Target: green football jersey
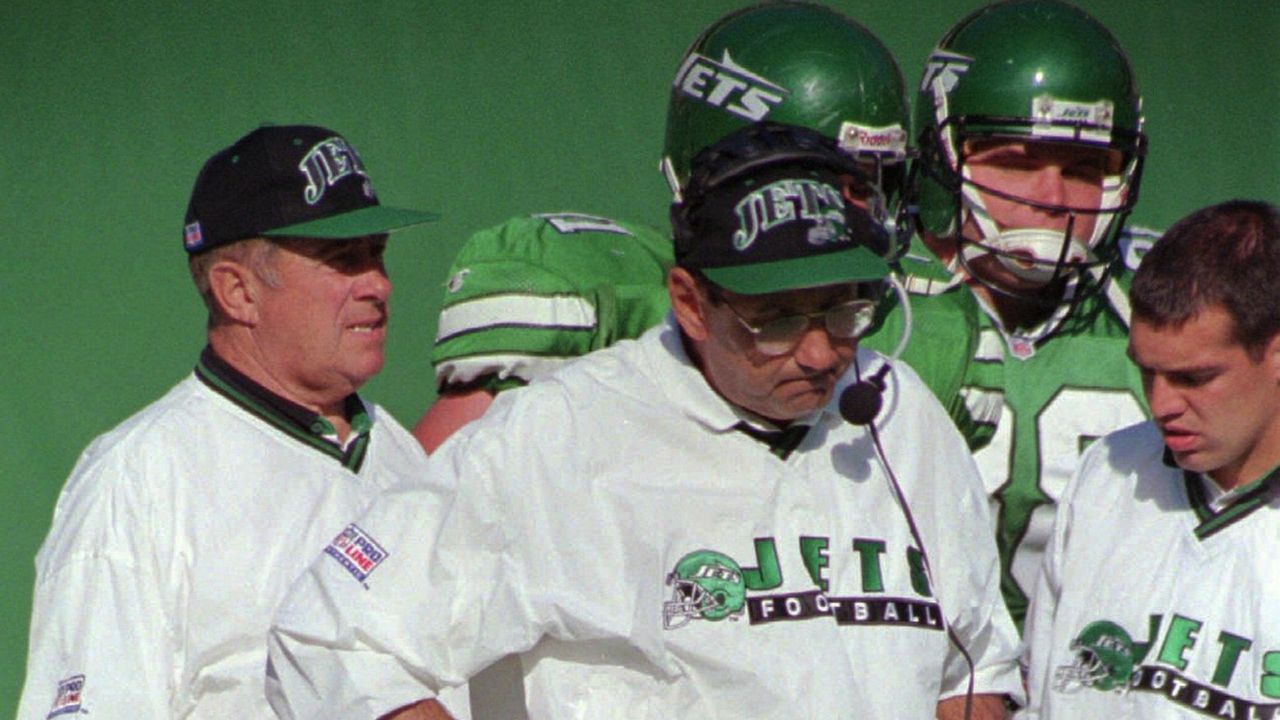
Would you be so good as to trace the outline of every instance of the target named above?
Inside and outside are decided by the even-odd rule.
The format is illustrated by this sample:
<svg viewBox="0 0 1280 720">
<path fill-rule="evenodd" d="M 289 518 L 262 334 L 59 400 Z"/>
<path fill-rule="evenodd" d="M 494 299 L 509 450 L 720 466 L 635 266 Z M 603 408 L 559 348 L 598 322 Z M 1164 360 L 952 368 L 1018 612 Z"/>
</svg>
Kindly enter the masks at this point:
<svg viewBox="0 0 1280 720">
<path fill-rule="evenodd" d="M 980 313 L 981 327 L 978 346 L 963 389 L 972 427 L 994 427 L 994 435 L 974 454 L 991 499 L 1002 566 L 1002 591 L 1014 620 L 1020 628 L 1052 527 L 1057 501 L 1087 444 L 1105 434 L 1145 419 L 1148 415 L 1139 372 L 1127 357 L 1129 311 L 1126 291 L 1138 261 L 1155 234 L 1137 229 L 1121 237 L 1123 257 L 1103 290 L 1084 299 L 1064 317 L 1054 317 L 1034 334 L 1025 336 L 1004 333 L 988 312 Z"/>
<path fill-rule="evenodd" d="M 664 277 L 672 262 L 671 238 L 648 227 L 584 214 L 560 213 L 514 218 L 469 237 L 450 269 L 431 358 L 439 387 L 458 386 L 481 387 L 498 390 L 523 384 L 552 371 L 567 361 L 620 340 L 634 338 L 662 320 L 670 307 Z"/>
<path fill-rule="evenodd" d="M 961 393 L 968 366 L 977 348 L 979 307 L 972 294 L 954 282 L 952 275 L 922 244 L 917 243 L 895 268 L 895 276 L 901 280 L 909 298 L 911 321 L 907 344 L 898 359 L 912 367 L 943 405 L 961 429 L 972 450 L 990 436 L 990 425 L 972 425 Z M 895 292 L 882 305 L 878 326 L 860 343 L 887 355 L 894 353 L 902 337 L 905 316 Z"/>
</svg>

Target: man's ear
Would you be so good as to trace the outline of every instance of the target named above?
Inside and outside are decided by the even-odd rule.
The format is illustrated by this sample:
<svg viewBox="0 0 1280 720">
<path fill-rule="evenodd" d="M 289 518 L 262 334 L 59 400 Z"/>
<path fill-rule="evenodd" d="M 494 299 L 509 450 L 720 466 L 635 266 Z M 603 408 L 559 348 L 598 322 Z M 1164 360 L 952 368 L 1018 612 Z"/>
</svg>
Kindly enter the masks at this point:
<svg viewBox="0 0 1280 720">
<path fill-rule="evenodd" d="M 1276 333 L 1266 344 L 1264 353 L 1263 360 L 1267 365 L 1277 386 L 1280 386 L 1280 333 Z"/>
<path fill-rule="evenodd" d="M 213 300 L 218 306 L 222 316 L 236 323 L 251 326 L 256 325 L 259 319 L 260 309 L 259 303 L 261 283 L 249 267 L 229 259 L 223 259 L 213 264 L 208 270 L 210 290 Z"/>
<path fill-rule="evenodd" d="M 677 266 L 670 270 L 667 277 L 667 285 L 670 301 L 675 318 L 687 338 L 694 342 L 704 341 L 709 336 L 709 332 L 702 294 L 697 281 L 689 271 Z"/>
</svg>

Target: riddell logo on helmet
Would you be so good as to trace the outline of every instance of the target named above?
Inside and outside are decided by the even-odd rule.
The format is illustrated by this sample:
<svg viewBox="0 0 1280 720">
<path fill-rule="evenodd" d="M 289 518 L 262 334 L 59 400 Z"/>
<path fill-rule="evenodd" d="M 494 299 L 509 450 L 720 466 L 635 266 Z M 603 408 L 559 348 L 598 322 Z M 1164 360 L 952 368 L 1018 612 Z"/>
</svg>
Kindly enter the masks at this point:
<svg viewBox="0 0 1280 720">
<path fill-rule="evenodd" d="M 726 50 L 720 62 L 696 53 L 688 56 L 677 73 L 673 84 L 685 94 L 727 111 L 748 121 L 755 122 L 764 119 L 775 105 L 780 103 L 788 93 L 786 89 L 734 63 Z"/>
<path fill-rule="evenodd" d="M 898 124 L 881 127 L 873 127 L 858 125 L 847 121 L 840 127 L 839 138 L 839 147 L 846 152 L 855 153 L 865 153 L 888 156 L 895 159 L 905 159 L 907 132 Z"/>
</svg>

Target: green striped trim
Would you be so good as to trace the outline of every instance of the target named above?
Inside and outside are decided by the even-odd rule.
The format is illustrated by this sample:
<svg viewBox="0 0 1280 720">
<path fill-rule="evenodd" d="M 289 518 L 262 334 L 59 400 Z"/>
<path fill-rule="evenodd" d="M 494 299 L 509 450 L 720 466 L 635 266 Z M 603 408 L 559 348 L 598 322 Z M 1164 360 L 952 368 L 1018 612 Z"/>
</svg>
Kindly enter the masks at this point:
<svg viewBox="0 0 1280 720">
<path fill-rule="evenodd" d="M 431 358 L 434 366 L 447 361 L 487 355 L 520 355 L 536 357 L 571 358 L 583 355 L 598 347 L 593 329 L 541 328 L 516 327 L 512 326 L 503 328 L 490 327 L 483 331 L 455 336 L 447 340 L 436 343 L 432 350 Z"/>
<path fill-rule="evenodd" d="M 535 328 L 581 330 L 592 330 L 597 324 L 596 307 L 582 296 L 560 294 L 547 296 L 527 293 L 504 293 L 473 298 L 446 306 L 439 315 L 436 342 L 440 343 L 457 336 L 495 328 Z"/>
<path fill-rule="evenodd" d="M 1280 488 L 1280 466 L 1273 469 L 1260 479 L 1240 489 L 1238 496 L 1234 498 L 1228 506 L 1217 512 L 1211 510 L 1200 474 L 1184 470 L 1183 474 L 1188 500 L 1200 523 L 1195 530 L 1197 538 L 1203 540 L 1242 520 L 1269 502 Z"/>
<path fill-rule="evenodd" d="M 206 348 L 194 369 L 195 375 L 209 387 L 256 417 L 290 437 L 337 460 L 345 467 L 353 472 L 359 472 L 367 452 L 372 422 L 357 395 L 349 395 L 344 402 L 344 412 L 349 417 L 352 431 L 356 436 L 345 451 L 337 444 L 322 436 L 336 433 L 335 427 L 321 416 L 269 391 L 238 372 Z M 291 408 L 296 417 L 282 411 L 281 406 Z"/>
</svg>

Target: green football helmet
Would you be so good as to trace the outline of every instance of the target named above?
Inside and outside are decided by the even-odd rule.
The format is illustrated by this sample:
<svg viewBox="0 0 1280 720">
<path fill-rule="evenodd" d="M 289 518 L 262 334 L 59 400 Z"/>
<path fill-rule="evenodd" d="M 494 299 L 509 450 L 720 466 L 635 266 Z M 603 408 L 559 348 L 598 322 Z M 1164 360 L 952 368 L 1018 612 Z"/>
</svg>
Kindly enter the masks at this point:
<svg viewBox="0 0 1280 720">
<path fill-rule="evenodd" d="M 1117 254 L 1118 236 L 1137 198 L 1146 141 L 1142 132 L 1141 99 L 1128 57 L 1108 30 L 1084 11 L 1057 0 L 1011 0 L 982 8 L 959 22 L 942 38 L 928 60 L 920 85 L 915 117 L 920 159 L 912 190 L 922 229 L 937 237 L 959 237 L 961 263 L 992 254 L 1020 279 L 1042 285 L 1063 278 L 1079 280 L 1092 276 L 1096 288 Z M 1050 142 L 1090 148 L 1106 159 L 1102 174 L 1101 201 L 1097 207 L 1076 207 L 1040 202 L 1013 192 L 978 185 L 966 160 L 974 145 L 1004 140 Z M 982 193 L 1067 217 L 1065 230 L 999 227 L 983 201 Z M 1073 238 L 1073 227 L 1085 216 L 1096 217 L 1091 236 Z M 971 218 L 981 237 L 962 238 L 963 225 Z"/>
<path fill-rule="evenodd" d="M 836 140 L 842 149 L 861 161 L 872 181 L 866 189 L 873 217 L 909 235 L 910 229 L 902 212 L 909 117 L 904 84 L 898 65 L 883 44 L 861 24 L 823 5 L 786 0 L 760 3 L 727 14 L 705 29 L 686 51 L 672 84 L 661 168 L 677 201 L 688 178 L 692 159 L 701 150 L 749 123 L 768 121 L 810 128 Z"/>
</svg>

